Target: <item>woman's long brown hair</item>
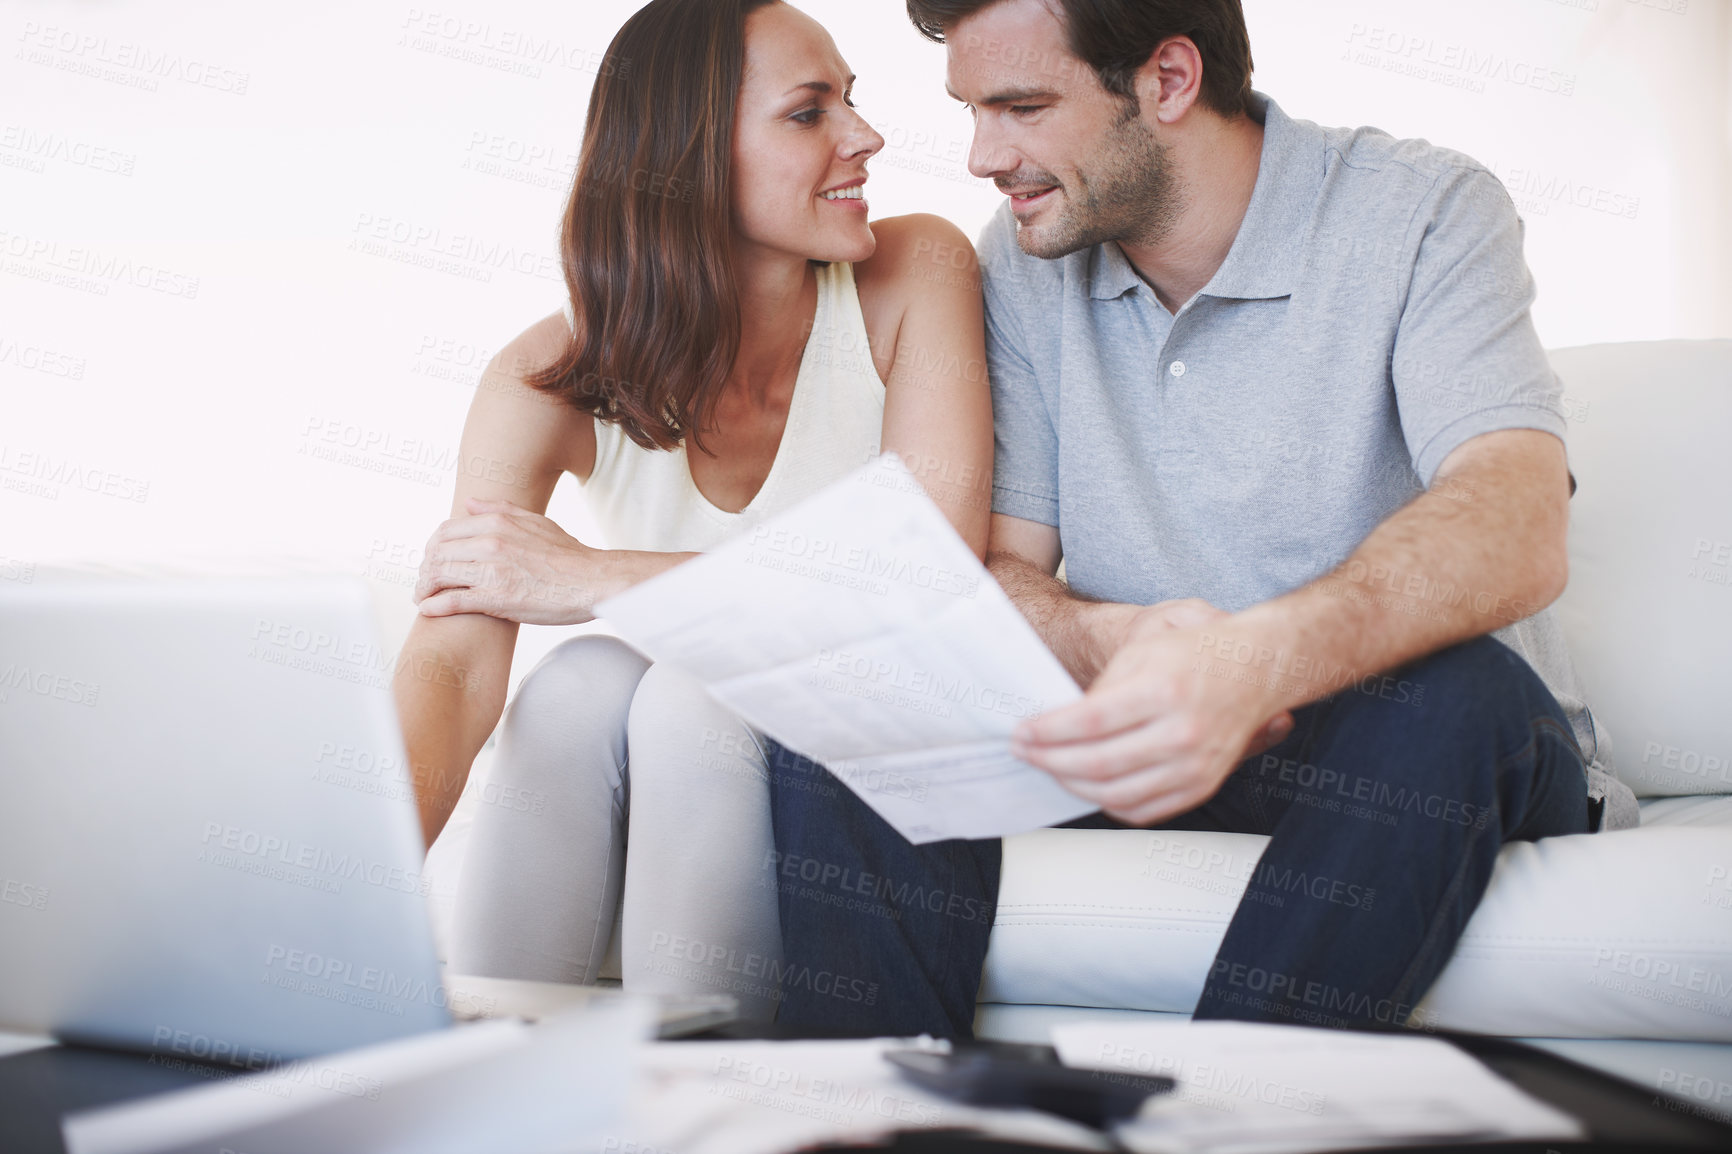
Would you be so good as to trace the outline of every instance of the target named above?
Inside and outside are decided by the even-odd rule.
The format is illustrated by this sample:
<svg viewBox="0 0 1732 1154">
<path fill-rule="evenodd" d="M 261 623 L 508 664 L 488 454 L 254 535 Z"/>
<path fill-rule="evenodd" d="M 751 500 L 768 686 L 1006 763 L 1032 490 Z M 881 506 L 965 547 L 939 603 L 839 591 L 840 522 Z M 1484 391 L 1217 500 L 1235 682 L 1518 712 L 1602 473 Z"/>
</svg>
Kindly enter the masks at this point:
<svg viewBox="0 0 1732 1154">
<path fill-rule="evenodd" d="M 729 240 L 732 136 L 744 64 L 744 18 L 774 0 L 654 0 L 632 16 L 615 36 L 592 89 L 583 144 L 561 231 L 560 253 L 575 318 L 573 336 L 560 358 L 529 376 L 529 383 L 602 420 L 616 422 L 633 441 L 646 448 L 672 449 L 689 436 L 699 445 L 739 348 L 741 320 Z"/>
</svg>

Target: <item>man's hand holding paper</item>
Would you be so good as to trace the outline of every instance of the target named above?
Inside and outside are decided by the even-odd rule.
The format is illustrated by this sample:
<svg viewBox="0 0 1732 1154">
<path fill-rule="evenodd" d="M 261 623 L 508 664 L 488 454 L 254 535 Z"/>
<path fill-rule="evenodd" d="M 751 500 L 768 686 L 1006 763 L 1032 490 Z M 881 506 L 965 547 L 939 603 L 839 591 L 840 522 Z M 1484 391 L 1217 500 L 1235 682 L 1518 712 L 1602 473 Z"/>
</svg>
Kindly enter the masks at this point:
<svg viewBox="0 0 1732 1154">
<path fill-rule="evenodd" d="M 1133 611 L 1120 644 L 1083 698 L 1019 725 L 1013 736 L 1012 754 L 1053 774 L 1069 791 L 1094 802 L 1110 815 L 1131 824 L 1148 825 L 1191 810 L 1213 796 L 1240 762 L 1286 738 L 1294 723 L 1279 694 L 1260 679 L 1220 678 L 1205 671 L 1217 633 L 1232 616 L 1198 598 L 1160 603 Z"/>
<path fill-rule="evenodd" d="M 682 667 L 703 681 L 717 699 L 776 740 L 823 763 L 911 842 L 1000 836 L 1068 821 L 1096 808 L 1009 752 L 1015 725 L 1082 696 L 1079 689 L 902 464 L 886 455 L 787 512 L 763 522 L 716 550 L 601 603 L 597 612 L 649 657 Z"/>
</svg>

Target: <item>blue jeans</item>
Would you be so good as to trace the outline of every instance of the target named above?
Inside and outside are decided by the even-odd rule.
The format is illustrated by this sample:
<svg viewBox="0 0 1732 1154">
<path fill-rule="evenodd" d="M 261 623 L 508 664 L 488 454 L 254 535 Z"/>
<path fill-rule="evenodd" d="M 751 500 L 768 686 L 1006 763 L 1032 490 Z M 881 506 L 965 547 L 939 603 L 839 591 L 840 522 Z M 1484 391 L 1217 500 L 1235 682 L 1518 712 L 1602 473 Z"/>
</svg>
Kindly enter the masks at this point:
<svg viewBox="0 0 1732 1154">
<path fill-rule="evenodd" d="M 1563 711 L 1531 668 L 1502 643 L 1484 636 L 1447 649 L 1295 711 L 1295 730 L 1278 745 L 1241 763 L 1213 799 L 1158 827 L 1270 835 L 1214 961 L 1194 1016 L 1348 1027 L 1402 1025 L 1443 968 L 1487 885 L 1502 844 L 1590 830 L 1583 760 Z M 1000 875 L 1001 843 L 995 839 L 911 845 L 848 790 L 799 789 L 801 776 L 828 772 L 807 758 L 772 745 L 772 814 L 777 851 L 778 898 L 787 971 L 848 975 L 851 983 L 785 985 L 777 1023 L 816 1034 L 970 1036 Z M 1126 828 L 1099 814 L 1069 824 L 1089 828 Z"/>
</svg>

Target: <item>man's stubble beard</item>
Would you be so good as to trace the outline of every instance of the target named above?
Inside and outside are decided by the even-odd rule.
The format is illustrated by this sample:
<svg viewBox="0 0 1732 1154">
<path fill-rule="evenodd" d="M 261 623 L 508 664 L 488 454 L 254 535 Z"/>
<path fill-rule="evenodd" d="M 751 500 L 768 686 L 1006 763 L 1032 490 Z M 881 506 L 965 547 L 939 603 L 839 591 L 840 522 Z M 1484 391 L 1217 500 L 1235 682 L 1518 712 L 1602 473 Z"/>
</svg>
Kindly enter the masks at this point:
<svg viewBox="0 0 1732 1154">
<path fill-rule="evenodd" d="M 1017 230 L 1017 242 L 1025 253 L 1043 259 L 1057 259 L 1106 241 L 1123 241 L 1150 248 L 1162 242 L 1176 226 L 1181 210 L 1179 181 L 1169 156 L 1169 148 L 1156 140 L 1132 109 L 1113 125 L 1099 154 L 1102 160 L 1092 177 L 1079 169 L 1075 176 L 1077 188 L 1065 187 L 1065 206 L 1055 223 L 1037 228 L 1022 227 Z"/>
</svg>

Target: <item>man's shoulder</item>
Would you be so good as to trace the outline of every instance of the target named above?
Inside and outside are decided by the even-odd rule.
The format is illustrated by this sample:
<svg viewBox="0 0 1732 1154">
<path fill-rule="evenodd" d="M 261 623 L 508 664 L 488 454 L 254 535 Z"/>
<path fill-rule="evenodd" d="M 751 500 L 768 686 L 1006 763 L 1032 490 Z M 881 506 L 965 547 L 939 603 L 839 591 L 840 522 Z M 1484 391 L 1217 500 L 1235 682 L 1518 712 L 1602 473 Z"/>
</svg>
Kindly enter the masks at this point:
<svg viewBox="0 0 1732 1154">
<path fill-rule="evenodd" d="M 1502 187 L 1488 168 L 1468 154 L 1418 138 L 1399 138 L 1377 127 L 1324 127 L 1306 124 L 1313 141 L 1320 147 L 1325 181 L 1320 209 L 1372 221 L 1384 212 L 1407 215 L 1462 188 Z"/>
<path fill-rule="evenodd" d="M 1484 170 L 1484 166 L 1467 154 L 1435 144 L 1423 138 L 1401 138 L 1373 125 L 1356 127 L 1322 127 L 1318 129 L 1322 136 L 1325 149 L 1350 168 L 1389 175 L 1398 178 L 1405 174 L 1429 184 L 1439 176 L 1457 169 Z"/>
<path fill-rule="evenodd" d="M 1280 197 L 1291 199 L 1286 209 L 1276 212 L 1295 236 L 1303 236 L 1312 278 L 1335 272 L 1361 284 L 1370 266 L 1403 280 L 1400 270 L 1414 266 L 1425 246 L 1440 246 L 1439 253 L 1473 246 L 1485 235 L 1519 229 L 1515 207 L 1505 187 L 1487 167 L 1468 154 L 1418 138 L 1402 138 L 1376 127 L 1328 127 L 1286 117 L 1277 153 L 1281 158 Z"/>
</svg>

